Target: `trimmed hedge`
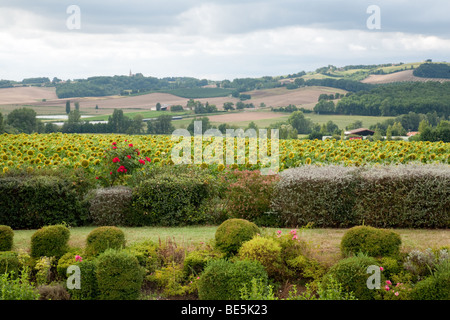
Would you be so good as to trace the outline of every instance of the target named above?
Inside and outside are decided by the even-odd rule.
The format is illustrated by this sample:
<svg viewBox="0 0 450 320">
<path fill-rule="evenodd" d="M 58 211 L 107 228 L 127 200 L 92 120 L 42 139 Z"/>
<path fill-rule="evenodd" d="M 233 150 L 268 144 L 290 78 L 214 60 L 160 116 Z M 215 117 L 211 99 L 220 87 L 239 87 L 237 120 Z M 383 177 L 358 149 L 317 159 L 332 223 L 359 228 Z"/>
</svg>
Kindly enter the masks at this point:
<svg viewBox="0 0 450 320">
<path fill-rule="evenodd" d="M 19 176 L 15 177 L 12 176 L 0 178 L 0 224 L 8 225 L 14 229 L 35 229 L 47 225 L 53 225 L 62 223 L 66 223 L 74 226 L 81 225 L 85 216 L 86 212 L 79 195 L 73 182 L 56 176 Z"/>
<path fill-rule="evenodd" d="M 135 300 L 139 297 L 145 273 L 144 269 L 140 266 L 136 257 L 125 251 L 110 249 L 101 254 L 97 259 L 96 272 L 97 283 L 99 292 L 99 298 L 102 300 Z"/>
<path fill-rule="evenodd" d="M 211 192 L 208 179 L 197 175 L 179 174 L 164 172 L 160 174 L 143 181 L 134 189 L 132 205 L 133 209 L 132 215 L 127 220 L 127 224 L 134 226 L 146 226 L 150 225 L 173 226 L 198 224 L 207 222 L 209 218 L 203 205 L 205 201 L 209 196 Z"/>
<path fill-rule="evenodd" d="M 222 259 L 215 260 L 211 260 L 207 265 L 205 269 L 202 273 L 198 285 L 198 294 L 200 300 L 241 300 L 241 289 L 245 286 L 250 289 L 252 278 L 259 279 L 263 285 L 267 285 L 268 279 L 267 273 L 262 265 L 257 261 L 252 261 L 246 260 L 233 262 Z"/>
<path fill-rule="evenodd" d="M 315 227 L 351 227 L 364 224 L 379 228 L 450 228 L 450 171 L 448 165 L 417 165 L 410 164 L 395 166 L 378 166 L 367 168 L 361 167 L 325 166 L 321 167 L 307 166 L 287 170 L 280 173 L 280 180 L 275 188 L 275 194 L 272 204 L 272 210 L 281 220 L 286 227 L 294 227 L 313 222 Z"/>
<path fill-rule="evenodd" d="M 32 235 L 31 240 L 31 256 L 35 258 L 44 257 L 42 256 L 60 258 L 69 250 L 68 241 L 70 237 L 70 232 L 68 228 L 62 225 L 55 225 L 53 226 L 47 226 L 42 228 L 38 230 Z"/>
<path fill-rule="evenodd" d="M 120 229 L 114 226 L 105 226 L 96 228 L 89 233 L 86 239 L 86 246 L 85 251 L 87 255 L 91 256 L 95 256 L 103 252 L 108 249 L 123 249 L 126 243 L 125 238 L 124 232 Z"/>
<path fill-rule="evenodd" d="M 400 253 L 400 247 L 402 242 L 399 234 L 389 230 L 379 229 L 368 226 L 357 226 L 347 230 L 341 241 L 341 252 L 345 255 L 357 254 L 361 252 L 372 257 L 378 257 L 395 256 Z"/>
<path fill-rule="evenodd" d="M 2 225 L 0 225 L 0 251 L 11 251 L 13 246 L 13 243 L 14 233 L 11 227 Z"/>
<path fill-rule="evenodd" d="M 110 226 L 112 225 L 117 226 L 124 225 L 127 217 L 131 209 L 131 203 L 133 191 L 132 188 L 123 186 L 115 186 L 113 187 L 96 189 L 89 192 L 86 198 L 89 203 L 89 219 L 95 226 Z"/>
<path fill-rule="evenodd" d="M 230 256 L 237 253 L 239 249 L 243 243 L 252 239 L 256 234 L 260 233 L 258 226 L 252 222 L 248 221 L 244 219 L 228 219 L 221 224 L 217 229 L 215 235 L 215 246 L 221 251 Z"/>
</svg>

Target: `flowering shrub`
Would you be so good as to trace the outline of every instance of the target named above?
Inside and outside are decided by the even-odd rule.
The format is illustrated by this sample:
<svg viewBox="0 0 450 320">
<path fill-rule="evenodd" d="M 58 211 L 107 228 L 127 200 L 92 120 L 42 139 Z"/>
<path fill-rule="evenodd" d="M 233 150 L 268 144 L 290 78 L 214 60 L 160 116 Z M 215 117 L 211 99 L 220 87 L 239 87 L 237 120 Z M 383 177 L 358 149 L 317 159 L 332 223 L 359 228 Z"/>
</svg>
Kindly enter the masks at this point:
<svg viewBox="0 0 450 320">
<path fill-rule="evenodd" d="M 131 143 L 127 143 L 127 139 L 124 146 L 119 145 L 114 141 L 109 149 L 105 150 L 103 158 L 103 164 L 96 178 L 104 186 L 112 186 L 116 184 L 126 184 L 127 177 L 131 176 L 136 171 L 144 165 L 151 163 L 151 159 L 148 157 L 143 157 L 138 149 Z"/>
<path fill-rule="evenodd" d="M 227 209 L 230 217 L 244 219 L 260 224 L 275 224 L 270 222 L 268 214 L 270 211 L 270 206 L 273 194 L 273 188 L 278 179 L 278 175 L 263 175 L 258 171 L 251 171 L 247 170 L 241 171 L 236 170 L 222 174 L 222 179 L 228 182 L 226 190 L 223 196 L 227 201 Z"/>
</svg>

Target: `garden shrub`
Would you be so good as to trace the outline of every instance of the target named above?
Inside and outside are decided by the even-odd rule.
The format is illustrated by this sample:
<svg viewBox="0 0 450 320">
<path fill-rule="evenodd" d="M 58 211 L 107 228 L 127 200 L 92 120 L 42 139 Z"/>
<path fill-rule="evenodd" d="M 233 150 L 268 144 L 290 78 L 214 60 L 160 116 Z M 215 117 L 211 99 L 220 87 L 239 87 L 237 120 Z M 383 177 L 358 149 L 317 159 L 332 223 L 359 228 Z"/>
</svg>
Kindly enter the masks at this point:
<svg viewBox="0 0 450 320">
<path fill-rule="evenodd" d="M 0 253 L 0 274 L 11 272 L 16 276 L 18 275 L 19 267 L 19 262 L 18 255 L 16 252 L 8 251 L 3 251 L 1 252 Z"/>
<path fill-rule="evenodd" d="M 195 250 L 188 253 L 185 257 L 183 264 L 183 273 L 186 278 L 192 275 L 197 277 L 203 271 L 207 264 L 209 260 L 220 257 L 212 252 Z"/>
<path fill-rule="evenodd" d="M 140 265 L 148 271 L 146 272 L 153 272 L 156 268 L 158 264 L 158 260 L 157 245 L 151 241 L 144 241 L 138 242 L 133 243 L 125 248 L 124 250 L 128 252 L 137 258 Z"/>
<path fill-rule="evenodd" d="M 423 280 L 418 282 L 415 286 L 411 294 L 412 300 L 450 300 L 450 260 L 446 260 L 438 265 L 436 269 L 433 274 L 427 277 Z"/>
<path fill-rule="evenodd" d="M 351 293 L 359 300 L 372 300 L 375 296 L 376 290 L 368 289 L 367 282 L 369 275 L 367 272 L 367 268 L 372 265 L 376 266 L 377 262 L 375 258 L 360 254 L 359 255 L 343 259 L 338 262 L 330 268 L 323 278 L 323 280 L 325 286 L 331 277 L 341 285 L 344 292 L 349 294 Z"/>
<path fill-rule="evenodd" d="M 354 210 L 365 224 L 381 228 L 448 228 L 450 224 L 450 172 L 447 165 L 416 165 L 411 164 L 395 166 L 380 166 L 361 171 L 361 181 L 356 192 L 358 200 Z"/>
<path fill-rule="evenodd" d="M 283 274 L 284 268 L 281 253 L 281 246 L 274 239 L 257 236 L 252 239 L 244 243 L 239 250 L 238 254 L 240 259 L 244 260 L 246 259 L 254 261 L 259 261 L 264 267 L 267 272 L 269 277 L 279 278 Z"/>
<path fill-rule="evenodd" d="M 360 252 L 364 253 L 372 257 L 396 256 L 400 253 L 401 240 L 400 235 L 392 231 L 388 230 L 375 228 L 368 226 L 355 226 L 346 231 L 346 232 L 342 238 L 340 247 L 343 255 L 346 256 Z"/>
<path fill-rule="evenodd" d="M 198 294 L 200 300 L 241 300 L 241 291 L 245 285 L 249 289 L 252 284 L 251 282 L 253 278 L 261 280 L 263 286 L 267 285 L 268 281 L 267 273 L 262 265 L 257 261 L 253 261 L 245 260 L 233 262 L 222 259 L 216 259 L 210 261 L 201 275 L 198 284 Z"/>
<path fill-rule="evenodd" d="M 125 239 L 125 235 L 122 230 L 117 227 L 113 226 L 103 226 L 96 228 L 89 233 L 86 239 L 86 243 L 85 252 L 88 256 L 95 256 L 103 252 L 108 249 L 120 249 L 124 248 L 126 243 Z"/>
<path fill-rule="evenodd" d="M 244 219 L 228 219 L 221 224 L 217 229 L 215 235 L 215 244 L 218 249 L 224 252 L 228 255 L 232 255 L 238 252 L 239 249 L 244 242 L 252 239 L 256 234 L 260 233 L 260 230 L 257 225 Z"/>
<path fill-rule="evenodd" d="M 205 209 L 205 200 L 209 198 L 210 192 L 209 179 L 201 176 L 182 174 L 178 175 L 169 173 L 163 173 L 142 181 L 134 190 L 132 203 L 133 211 L 127 221 L 127 225 L 140 226 L 150 225 L 173 226 L 198 224 L 207 222 L 209 218 Z"/>
<path fill-rule="evenodd" d="M 139 264 L 137 258 L 125 251 L 121 250 L 109 249 L 99 255 L 97 260 L 96 273 L 99 292 L 99 298 L 102 300 L 135 300 L 139 297 L 145 271 L 143 269 Z"/>
<path fill-rule="evenodd" d="M 322 167 L 310 166 L 304 166 L 283 171 L 279 174 L 280 178 L 274 189 L 274 197 L 272 203 L 272 209 L 280 218 L 283 225 L 287 227 L 303 226 L 312 222 L 317 227 L 344 227 L 353 226 L 357 218 L 353 211 L 356 199 L 355 194 L 355 190 L 357 183 L 356 168 L 331 165 Z"/>
<path fill-rule="evenodd" d="M 278 179 L 278 175 L 262 175 L 259 170 L 253 171 L 246 170 L 242 171 L 235 170 L 235 171 L 225 173 L 221 178 L 228 183 L 226 190 L 223 195 L 227 202 L 227 209 L 230 218 L 236 218 L 245 219 L 259 224 L 274 226 L 279 223 L 275 219 L 271 219 L 270 214 L 270 206 L 273 195 L 274 185 Z"/>
<path fill-rule="evenodd" d="M 11 227 L 3 225 L 0 225 L 0 251 L 11 251 L 13 246 L 13 243 L 14 233 Z"/>
<path fill-rule="evenodd" d="M 181 265 L 173 264 L 161 268 L 157 270 L 147 277 L 146 278 L 147 281 L 155 283 L 158 289 L 162 290 L 162 294 L 167 297 L 176 296 L 181 296 L 190 293 L 194 292 L 194 287 L 190 283 L 186 283 L 185 284 L 186 280 L 184 276 L 183 268 Z"/>
<path fill-rule="evenodd" d="M 59 284 L 55 284 L 51 285 L 43 285 L 38 287 L 37 289 L 39 293 L 39 300 L 68 300 L 70 299 L 70 295 L 64 287 L 63 285 Z"/>
<path fill-rule="evenodd" d="M 127 217 L 131 208 L 132 194 L 132 189 L 124 186 L 116 186 L 107 188 L 95 189 L 88 193 L 87 197 L 89 204 L 89 219 L 95 226 L 117 226 L 124 225 Z"/>
<path fill-rule="evenodd" d="M 39 293 L 30 281 L 28 272 L 21 272 L 19 277 L 15 274 L 10 273 L 6 273 L 0 274 L 0 300 L 37 300 L 39 297 Z"/>
<path fill-rule="evenodd" d="M 450 255 L 448 249 L 434 250 L 429 248 L 424 251 L 416 250 L 411 250 L 408 254 L 404 262 L 404 268 L 409 272 L 417 279 L 425 277 L 429 275 L 433 272 L 437 265 L 445 261 L 450 259 Z"/>
<path fill-rule="evenodd" d="M 98 299 L 99 293 L 98 285 L 97 280 L 97 275 L 96 270 L 97 262 L 94 258 L 94 260 L 87 260 L 79 261 L 74 264 L 80 268 L 80 282 L 81 286 L 80 289 L 67 289 L 71 296 L 71 300 L 94 300 Z"/>
<path fill-rule="evenodd" d="M 70 266 L 75 264 L 78 260 L 78 259 L 82 260 L 82 255 L 83 251 L 80 249 L 76 248 L 72 248 L 66 253 L 57 261 L 56 270 L 59 276 L 66 280 L 67 276 L 67 268 Z M 81 258 L 77 259 L 77 256 Z"/>
<path fill-rule="evenodd" d="M 70 231 L 66 226 L 62 225 L 53 225 L 51 226 L 46 226 L 41 228 L 34 233 L 31 238 L 31 256 L 34 258 L 38 258 L 44 256 L 51 257 L 55 257 L 58 259 L 63 255 L 69 250 L 68 243 L 70 236 Z"/>
<path fill-rule="evenodd" d="M 54 225 L 64 223 L 71 225 L 81 225 L 86 217 L 87 210 L 83 205 L 81 196 L 77 188 L 71 180 L 56 176 L 9 176 L 0 178 L 0 224 L 4 224 L 9 226 L 14 229 L 30 229 L 39 228 L 48 225 Z"/>
</svg>

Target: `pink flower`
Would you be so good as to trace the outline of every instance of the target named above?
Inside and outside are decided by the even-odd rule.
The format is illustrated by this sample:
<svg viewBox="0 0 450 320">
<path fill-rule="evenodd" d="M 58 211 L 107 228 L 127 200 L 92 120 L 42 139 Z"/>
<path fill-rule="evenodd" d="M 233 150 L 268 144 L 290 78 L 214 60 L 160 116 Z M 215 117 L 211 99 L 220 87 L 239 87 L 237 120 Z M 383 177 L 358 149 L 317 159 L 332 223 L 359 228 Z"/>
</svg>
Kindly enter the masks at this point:
<svg viewBox="0 0 450 320">
<path fill-rule="evenodd" d="M 298 238 L 297 235 L 294 235 L 292 238 L 292 240 L 294 240 Z"/>
<path fill-rule="evenodd" d="M 384 268 L 382 267 L 380 267 L 380 271 L 384 271 Z"/>
<path fill-rule="evenodd" d="M 76 255 L 75 258 L 76 262 L 79 262 L 77 261 L 82 262 L 82 257 L 78 255 Z"/>
<path fill-rule="evenodd" d="M 388 281 L 387 279 L 386 284 L 391 285 L 392 285 L 391 281 L 389 279 Z"/>
<path fill-rule="evenodd" d="M 201 277 L 197 277 L 197 280 L 201 279 L 199 278 Z"/>
<path fill-rule="evenodd" d="M 395 292 L 395 296 L 398 296 L 399 294 L 399 292 Z"/>
<path fill-rule="evenodd" d="M 280 234 L 283 232 L 280 230 L 279 230 L 275 233 Z"/>
<path fill-rule="evenodd" d="M 295 235 L 296 235 L 297 231 L 294 229 L 295 230 L 291 230 L 290 233 L 290 234 Z"/>
<path fill-rule="evenodd" d="M 387 291 L 391 290 L 390 289 L 390 288 L 387 284 L 385 287 L 386 292 Z"/>
</svg>

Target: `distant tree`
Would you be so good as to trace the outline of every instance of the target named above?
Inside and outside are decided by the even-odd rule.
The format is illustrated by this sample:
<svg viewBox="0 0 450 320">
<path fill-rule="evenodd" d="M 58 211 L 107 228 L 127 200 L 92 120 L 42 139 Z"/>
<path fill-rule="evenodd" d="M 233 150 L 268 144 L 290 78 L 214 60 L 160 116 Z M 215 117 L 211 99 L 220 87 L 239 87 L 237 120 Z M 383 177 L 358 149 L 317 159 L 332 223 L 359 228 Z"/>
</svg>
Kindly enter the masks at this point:
<svg viewBox="0 0 450 320">
<path fill-rule="evenodd" d="M 115 109 L 111 117 L 110 115 L 108 119 L 108 124 L 111 133 L 126 133 L 131 121 L 128 117 L 124 116 L 123 111 L 120 109 Z"/>
<path fill-rule="evenodd" d="M 0 133 L 3 133 L 4 131 L 4 126 L 3 122 L 4 122 L 2 113 L 0 113 Z"/>
<path fill-rule="evenodd" d="M 96 105 L 95 108 L 97 111 L 99 109 L 98 105 Z"/>
<path fill-rule="evenodd" d="M 69 100 L 67 101 L 66 102 L 66 114 L 68 115 L 70 112 L 70 107 L 71 109 L 70 104 L 70 100 Z"/>
<path fill-rule="evenodd" d="M 346 125 L 346 130 L 352 130 L 360 128 L 364 127 L 363 126 L 363 122 L 361 120 L 357 120 L 355 121 L 347 126 Z"/>
<path fill-rule="evenodd" d="M 376 127 L 375 132 L 374 130 L 373 141 L 377 141 L 382 140 L 382 138 L 381 131 L 379 127 Z"/>
<path fill-rule="evenodd" d="M 419 131 L 421 133 L 425 131 L 425 129 L 430 127 L 430 125 L 426 119 L 423 119 L 419 124 L 418 132 Z"/>
<path fill-rule="evenodd" d="M 241 101 L 240 101 L 236 103 L 236 108 L 237 110 L 241 110 L 245 108 L 245 104 Z"/>
<path fill-rule="evenodd" d="M 258 127 L 254 121 L 251 121 L 248 125 L 246 129 L 254 129 L 257 133 L 258 131 Z"/>
<path fill-rule="evenodd" d="M 37 124 L 36 113 L 34 110 L 27 108 L 22 108 L 20 109 L 15 109 L 10 113 L 8 114 L 6 122 L 9 125 L 15 128 L 20 132 L 26 133 L 30 133 L 37 132 Z"/>
<path fill-rule="evenodd" d="M 234 103 L 230 102 L 226 102 L 223 104 L 223 108 L 225 111 L 234 110 L 235 110 L 234 105 Z"/>
<path fill-rule="evenodd" d="M 320 114 L 331 114 L 335 113 L 335 106 L 333 101 L 328 101 L 324 99 L 321 99 L 315 106 L 313 109 L 315 113 Z"/>
<path fill-rule="evenodd" d="M 184 111 L 183 106 L 181 105 L 174 105 L 170 107 L 170 111 L 172 112 L 175 112 Z"/>
<path fill-rule="evenodd" d="M 389 125 L 386 131 L 386 140 L 392 140 L 392 127 L 393 126 Z"/>
<path fill-rule="evenodd" d="M 172 120 L 172 116 L 168 115 L 160 115 L 156 120 L 152 120 L 147 122 L 147 133 L 150 134 L 171 134 L 175 129 L 171 122 Z"/>
<path fill-rule="evenodd" d="M 304 86 L 305 84 L 305 80 L 302 78 L 297 78 L 294 80 L 294 84 L 300 87 L 300 86 Z"/>
<path fill-rule="evenodd" d="M 208 117 L 203 117 L 199 119 L 198 118 L 194 118 L 188 126 L 187 129 L 191 134 L 194 134 L 195 122 L 197 121 L 201 121 L 202 130 L 202 134 L 205 133 L 206 130 L 213 128 L 213 126 L 211 125 Z"/>
<path fill-rule="evenodd" d="M 47 133 L 54 133 L 59 131 L 58 128 L 58 126 L 52 123 L 46 123 L 45 125 L 44 132 Z"/>
<path fill-rule="evenodd" d="M 134 116 L 127 129 L 127 133 L 130 134 L 139 134 L 143 132 L 144 128 L 143 129 L 144 124 L 143 119 L 144 119 L 143 115 L 139 114 L 138 114 Z"/>
<path fill-rule="evenodd" d="M 312 132 L 313 130 L 314 124 L 310 119 L 306 119 L 302 111 L 294 111 L 288 119 L 288 123 L 295 129 L 297 130 L 298 134 L 308 134 Z"/>
<path fill-rule="evenodd" d="M 75 109 L 76 110 L 78 110 L 79 112 L 80 106 L 80 105 L 78 101 L 74 103 Z"/>
<path fill-rule="evenodd" d="M 159 111 L 161 110 L 161 104 L 158 102 L 156 105 L 156 110 Z"/>
</svg>

